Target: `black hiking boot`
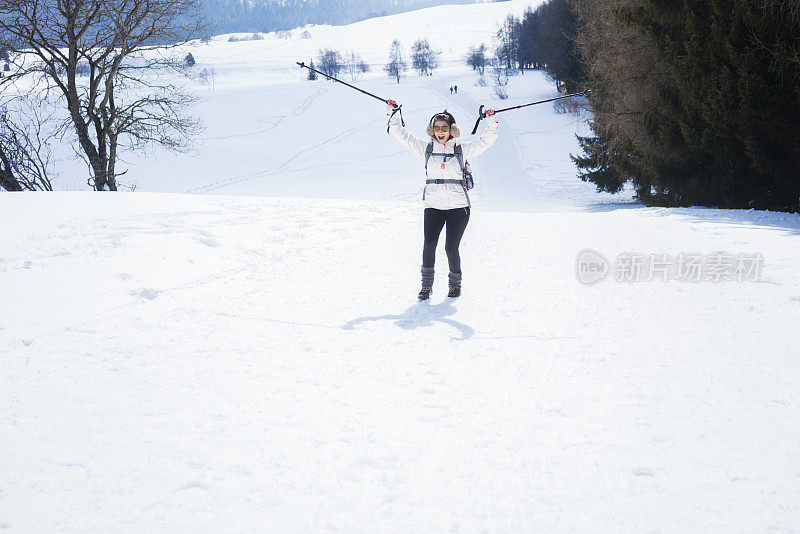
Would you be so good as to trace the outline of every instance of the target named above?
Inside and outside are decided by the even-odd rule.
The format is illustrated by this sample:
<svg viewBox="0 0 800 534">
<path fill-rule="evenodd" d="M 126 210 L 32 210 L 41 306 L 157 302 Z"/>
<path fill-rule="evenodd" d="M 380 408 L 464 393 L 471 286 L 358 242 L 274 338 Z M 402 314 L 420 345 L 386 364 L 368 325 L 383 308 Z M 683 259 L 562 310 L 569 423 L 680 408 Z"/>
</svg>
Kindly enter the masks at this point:
<svg viewBox="0 0 800 534">
<path fill-rule="evenodd" d="M 446 296 L 453 298 L 459 297 L 461 294 L 461 287 L 459 286 L 451 286 L 449 289 L 448 295 Z"/>
<path fill-rule="evenodd" d="M 418 299 L 421 301 L 429 299 L 431 295 L 432 291 L 432 287 L 426 287 L 424 285 L 418 295 Z"/>
</svg>

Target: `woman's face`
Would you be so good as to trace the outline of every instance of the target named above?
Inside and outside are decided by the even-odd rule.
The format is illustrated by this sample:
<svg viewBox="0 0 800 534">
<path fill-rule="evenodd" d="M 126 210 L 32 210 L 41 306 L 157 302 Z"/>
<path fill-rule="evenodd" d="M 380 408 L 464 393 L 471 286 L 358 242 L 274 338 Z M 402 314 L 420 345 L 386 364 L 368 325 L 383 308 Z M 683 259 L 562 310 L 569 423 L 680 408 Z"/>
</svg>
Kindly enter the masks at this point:
<svg viewBox="0 0 800 534">
<path fill-rule="evenodd" d="M 444 120 L 436 120 L 434 123 L 434 136 L 437 141 L 442 144 L 445 144 L 450 137 L 450 133 L 449 126 L 448 122 Z"/>
</svg>

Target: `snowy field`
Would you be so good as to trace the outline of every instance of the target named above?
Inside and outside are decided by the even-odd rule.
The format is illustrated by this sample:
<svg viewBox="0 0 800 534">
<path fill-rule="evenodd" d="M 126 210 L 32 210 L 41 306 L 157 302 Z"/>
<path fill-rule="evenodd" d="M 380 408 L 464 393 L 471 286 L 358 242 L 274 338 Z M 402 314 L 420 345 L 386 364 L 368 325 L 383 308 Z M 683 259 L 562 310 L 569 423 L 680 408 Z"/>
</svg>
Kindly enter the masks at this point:
<svg viewBox="0 0 800 534">
<path fill-rule="evenodd" d="M 200 66 L 215 69 L 215 87 L 202 89 L 198 109 L 208 128 L 190 156 L 154 153 L 128 159 L 136 193 L 0 194 L 0 286 L 0 532 L 795 532 L 800 530 L 800 404 L 797 326 L 800 322 L 800 215 L 736 210 L 643 208 L 624 195 L 602 195 L 576 178 L 568 154 L 578 152 L 574 134 L 586 130 L 578 116 L 557 113 L 548 105 L 500 115 L 500 136 L 495 146 L 475 160 L 474 210 L 462 245 L 464 295 L 447 300 L 445 255 L 440 249 L 433 300 L 417 304 L 422 236 L 422 165 L 387 134 L 382 104 L 327 81 L 309 82 L 293 62 L 310 59 L 319 47 L 357 46 L 376 71 L 359 85 L 403 104 L 407 126 L 420 137 L 431 114 L 447 106 L 468 138 L 479 104 L 501 107 L 555 95 L 552 86 L 538 72 L 512 78 L 507 102 L 497 102 L 457 60 L 469 44 L 488 40 L 497 20 L 527 4 L 511 3 L 439 7 L 338 28 L 309 28 L 314 38 L 227 43 L 227 35 L 192 50 Z M 399 86 L 378 72 L 395 32 L 409 41 L 426 36 L 444 53 L 442 70 L 431 78 L 408 77 Z M 759 259 L 753 271 L 714 271 L 714 258 Z M 704 258 L 700 280 L 674 272 L 682 257 Z M 587 285 L 586 261 L 603 257 L 609 270 L 604 279 Z M 656 257 L 671 267 L 648 281 L 646 260 Z M 62 177 L 63 189 L 78 188 L 84 180 L 77 172 Z M 642 274 L 624 269 L 635 253 L 645 262 Z M 464 31 L 436 34 L 441 19 Z"/>
</svg>

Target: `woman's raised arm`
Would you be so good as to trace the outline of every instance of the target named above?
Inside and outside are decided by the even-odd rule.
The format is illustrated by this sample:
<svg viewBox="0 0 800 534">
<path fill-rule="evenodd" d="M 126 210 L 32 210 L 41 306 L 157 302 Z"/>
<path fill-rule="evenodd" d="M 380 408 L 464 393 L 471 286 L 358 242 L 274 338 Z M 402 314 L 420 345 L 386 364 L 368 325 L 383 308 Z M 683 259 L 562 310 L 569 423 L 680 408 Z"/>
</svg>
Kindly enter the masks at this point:
<svg viewBox="0 0 800 534">
<path fill-rule="evenodd" d="M 416 137 L 403 127 L 400 121 L 399 113 L 396 113 L 389 118 L 389 132 L 393 134 L 406 148 L 420 157 L 424 157 L 428 142 Z M 388 99 L 387 104 L 391 111 L 398 108 L 397 102 Z M 387 113 L 388 117 L 392 113 Z"/>
<path fill-rule="evenodd" d="M 493 145 L 497 138 L 499 124 L 496 117 L 490 119 L 495 113 L 493 109 L 485 109 L 487 128 L 476 140 L 466 142 L 462 144 L 464 157 L 466 159 L 479 155 Z"/>
</svg>

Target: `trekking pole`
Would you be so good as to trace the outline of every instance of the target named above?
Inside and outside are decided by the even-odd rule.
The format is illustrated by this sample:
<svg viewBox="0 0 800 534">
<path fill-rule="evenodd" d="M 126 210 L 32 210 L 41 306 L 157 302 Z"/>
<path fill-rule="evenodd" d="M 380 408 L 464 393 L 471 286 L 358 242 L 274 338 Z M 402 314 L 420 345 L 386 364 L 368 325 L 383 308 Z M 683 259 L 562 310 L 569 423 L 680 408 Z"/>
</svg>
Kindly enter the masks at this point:
<svg viewBox="0 0 800 534">
<path fill-rule="evenodd" d="M 304 64 L 304 62 L 296 62 L 301 68 L 305 68 L 326 77 L 331 80 L 342 84 L 362 93 L 388 104 L 388 100 L 375 95 L 327 74 Z M 402 125 L 405 126 L 404 121 L 402 116 L 401 105 L 396 108 L 392 108 L 393 110 L 390 118 L 399 111 Z M 389 128 L 387 124 L 387 133 L 389 132 Z"/>
<path fill-rule="evenodd" d="M 507 111 L 521 108 L 559 100 L 573 97 L 586 95 L 591 90 L 587 90 L 581 92 L 547 99 L 530 103 L 497 110 L 495 110 L 495 114 Z M 479 117 L 471 133 L 475 134 L 478 128 L 480 121 L 487 117 L 483 111 L 484 106 L 482 104 L 479 109 Z"/>
</svg>

